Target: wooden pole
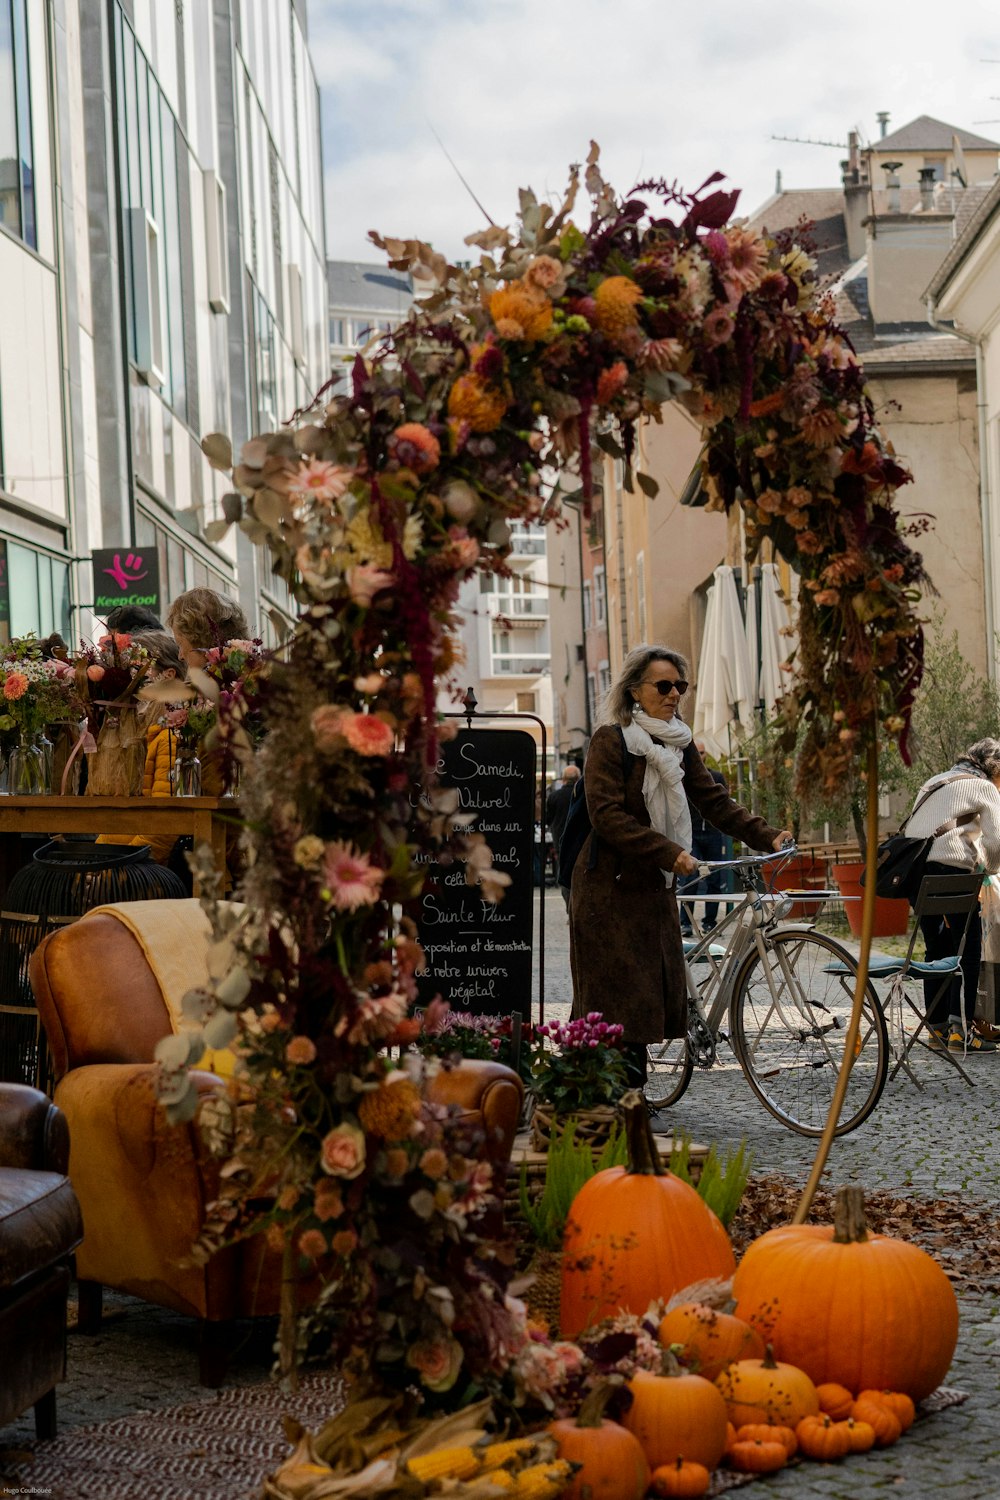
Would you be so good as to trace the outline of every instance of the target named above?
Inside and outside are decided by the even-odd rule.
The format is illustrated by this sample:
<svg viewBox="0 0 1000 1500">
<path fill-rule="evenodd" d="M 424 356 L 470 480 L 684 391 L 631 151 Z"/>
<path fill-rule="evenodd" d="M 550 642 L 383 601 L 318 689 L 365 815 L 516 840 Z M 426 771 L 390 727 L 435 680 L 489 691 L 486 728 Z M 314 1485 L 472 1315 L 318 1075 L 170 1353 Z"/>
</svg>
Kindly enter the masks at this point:
<svg viewBox="0 0 1000 1500">
<path fill-rule="evenodd" d="M 864 997 L 867 983 L 875 910 L 875 872 L 878 838 L 878 767 L 877 726 L 873 723 L 867 761 L 868 773 L 866 874 L 863 899 L 861 944 L 851 1018 L 845 1040 L 843 1059 L 828 1117 L 809 1177 L 792 1220 L 794 1224 L 804 1223 L 809 1214 L 815 1193 L 825 1169 L 845 1096 L 859 1035 Z"/>
</svg>

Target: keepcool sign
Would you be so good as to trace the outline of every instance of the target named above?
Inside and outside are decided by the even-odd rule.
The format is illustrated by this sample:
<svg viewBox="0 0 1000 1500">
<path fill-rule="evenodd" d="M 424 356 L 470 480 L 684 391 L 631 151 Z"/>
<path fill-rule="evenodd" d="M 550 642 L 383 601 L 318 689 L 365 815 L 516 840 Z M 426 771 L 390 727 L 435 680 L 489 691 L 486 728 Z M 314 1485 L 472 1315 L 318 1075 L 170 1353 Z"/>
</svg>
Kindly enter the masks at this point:
<svg viewBox="0 0 1000 1500">
<path fill-rule="evenodd" d="M 113 609 L 124 605 L 143 606 L 160 614 L 159 564 L 155 547 L 137 548 L 119 547 L 96 549 L 92 552 L 94 583 L 93 611 L 99 616 L 105 615 Z"/>
<path fill-rule="evenodd" d="M 531 1016 L 534 893 L 533 868 L 536 772 L 536 743 L 524 729 L 462 729 L 455 740 L 443 745 L 437 769 L 442 785 L 458 789 L 461 812 L 476 816 L 469 830 L 481 832 L 490 847 L 496 867 L 512 879 L 501 902 L 493 905 L 482 898 L 477 887 L 466 883 L 464 862 L 445 867 L 436 862 L 429 866 L 418 920 L 420 941 L 426 956 L 426 969 L 418 978 L 421 1005 L 440 994 L 458 1014 L 509 1015 L 518 1011 L 527 1023 Z"/>
</svg>

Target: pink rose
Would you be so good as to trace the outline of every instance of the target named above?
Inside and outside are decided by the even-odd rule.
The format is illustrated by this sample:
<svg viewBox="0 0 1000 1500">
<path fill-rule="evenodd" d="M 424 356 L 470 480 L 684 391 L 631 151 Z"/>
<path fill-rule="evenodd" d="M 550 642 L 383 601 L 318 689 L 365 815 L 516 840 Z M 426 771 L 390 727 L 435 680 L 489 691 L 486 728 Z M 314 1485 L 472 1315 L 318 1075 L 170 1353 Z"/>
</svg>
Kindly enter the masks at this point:
<svg viewBox="0 0 1000 1500">
<path fill-rule="evenodd" d="M 346 716 L 342 732 L 350 746 L 356 753 L 367 756 L 386 756 L 392 751 L 395 739 L 395 731 L 385 720 L 374 714 L 354 714 Z"/>
<path fill-rule="evenodd" d="M 103 666 L 95 663 L 87 667 L 86 672 L 88 679 L 94 682 L 100 682 L 103 678 L 105 674 L 105 670 Z"/>
<path fill-rule="evenodd" d="M 350 1180 L 359 1176 L 364 1171 L 366 1160 L 366 1145 L 363 1131 L 356 1125 L 345 1122 L 328 1132 L 321 1144 L 321 1166 L 330 1175 Z"/>
<path fill-rule="evenodd" d="M 412 1345 L 407 1352 L 407 1364 L 419 1372 L 422 1382 L 429 1390 L 443 1392 L 448 1390 L 454 1385 L 463 1361 L 462 1347 L 451 1337 L 420 1340 Z"/>
</svg>

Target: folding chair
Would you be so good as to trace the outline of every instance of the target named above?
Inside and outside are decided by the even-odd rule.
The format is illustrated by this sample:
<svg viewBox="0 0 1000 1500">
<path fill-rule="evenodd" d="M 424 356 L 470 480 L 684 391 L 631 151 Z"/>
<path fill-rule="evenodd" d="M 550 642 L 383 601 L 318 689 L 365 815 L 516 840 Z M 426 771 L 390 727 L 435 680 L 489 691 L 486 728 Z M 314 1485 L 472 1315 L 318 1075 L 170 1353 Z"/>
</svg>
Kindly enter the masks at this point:
<svg viewBox="0 0 1000 1500">
<path fill-rule="evenodd" d="M 931 1009 L 947 991 L 956 973 L 961 973 L 961 961 L 972 917 L 978 908 L 982 877 L 978 871 L 953 875 L 930 875 L 922 879 L 914 907 L 915 922 L 905 957 L 900 959 L 885 955 L 871 955 L 869 974 L 872 980 L 889 979 L 891 988 L 882 1003 L 888 1014 L 893 1050 L 897 1051 L 892 1022 L 894 1008 L 898 1013 L 898 1056 L 889 1078 L 893 1079 L 902 1067 L 917 1087 L 922 1087 L 909 1062 L 909 1055 L 918 1042 L 933 1055 L 942 1057 L 957 1070 L 969 1086 L 975 1086 L 972 1079 L 952 1053 L 931 1049 L 921 1034 L 929 1028 L 927 1013 L 905 988 L 907 982 L 940 976 L 940 984 L 935 993 Z M 931 961 L 915 961 L 913 956 L 921 916 L 934 915 L 965 918 L 957 954 Z M 902 1025 L 902 1005 L 904 1000 L 918 1019 L 916 1029 L 908 1035 Z"/>
</svg>

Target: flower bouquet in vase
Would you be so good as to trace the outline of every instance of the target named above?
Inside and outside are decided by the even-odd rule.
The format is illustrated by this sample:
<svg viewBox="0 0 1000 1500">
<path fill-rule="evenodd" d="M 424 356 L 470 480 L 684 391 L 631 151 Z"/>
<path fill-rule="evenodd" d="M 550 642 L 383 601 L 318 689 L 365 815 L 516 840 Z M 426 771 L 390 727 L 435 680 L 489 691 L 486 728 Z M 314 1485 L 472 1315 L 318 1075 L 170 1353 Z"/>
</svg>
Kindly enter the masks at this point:
<svg viewBox="0 0 1000 1500">
<path fill-rule="evenodd" d="M 0 689 L 4 698 L 0 715 L 0 744 L 7 791 L 13 795 L 46 795 L 52 792 L 52 744 L 45 734 L 46 724 L 79 713 L 73 671 L 61 662 L 43 659 L 33 636 L 10 642 L 0 667 Z"/>
<path fill-rule="evenodd" d="M 202 763 L 204 791 L 209 795 L 235 795 L 238 791 L 242 767 L 250 761 L 262 738 L 262 722 L 258 707 L 265 662 L 262 640 L 235 639 L 206 651 L 204 666 L 191 672 L 191 681 L 211 699 L 212 720 L 203 733 Z"/>
<path fill-rule="evenodd" d="M 171 795 L 178 797 L 202 796 L 204 792 L 202 774 L 205 738 L 216 724 L 216 713 L 212 704 L 206 699 L 199 697 L 171 708 L 158 720 L 172 736 Z"/>
<path fill-rule="evenodd" d="M 96 645 L 84 644 L 75 661 L 76 679 L 85 702 L 87 717 L 88 795 L 129 797 L 142 795 L 149 713 L 137 696 L 152 666 L 148 652 L 125 634 L 115 633 L 102 636 Z"/>
<path fill-rule="evenodd" d="M 547 1149 L 554 1123 L 564 1126 L 571 1116 L 576 1122 L 576 1139 L 599 1145 L 608 1139 L 617 1116 L 617 1104 L 629 1086 L 627 1060 L 621 1048 L 622 1025 L 606 1022 L 600 1012 L 590 1012 L 587 1016 L 564 1023 L 552 1022 L 536 1027 L 532 1066 L 532 1092 L 537 1102 L 532 1119 L 533 1140 L 537 1150 Z"/>
</svg>

